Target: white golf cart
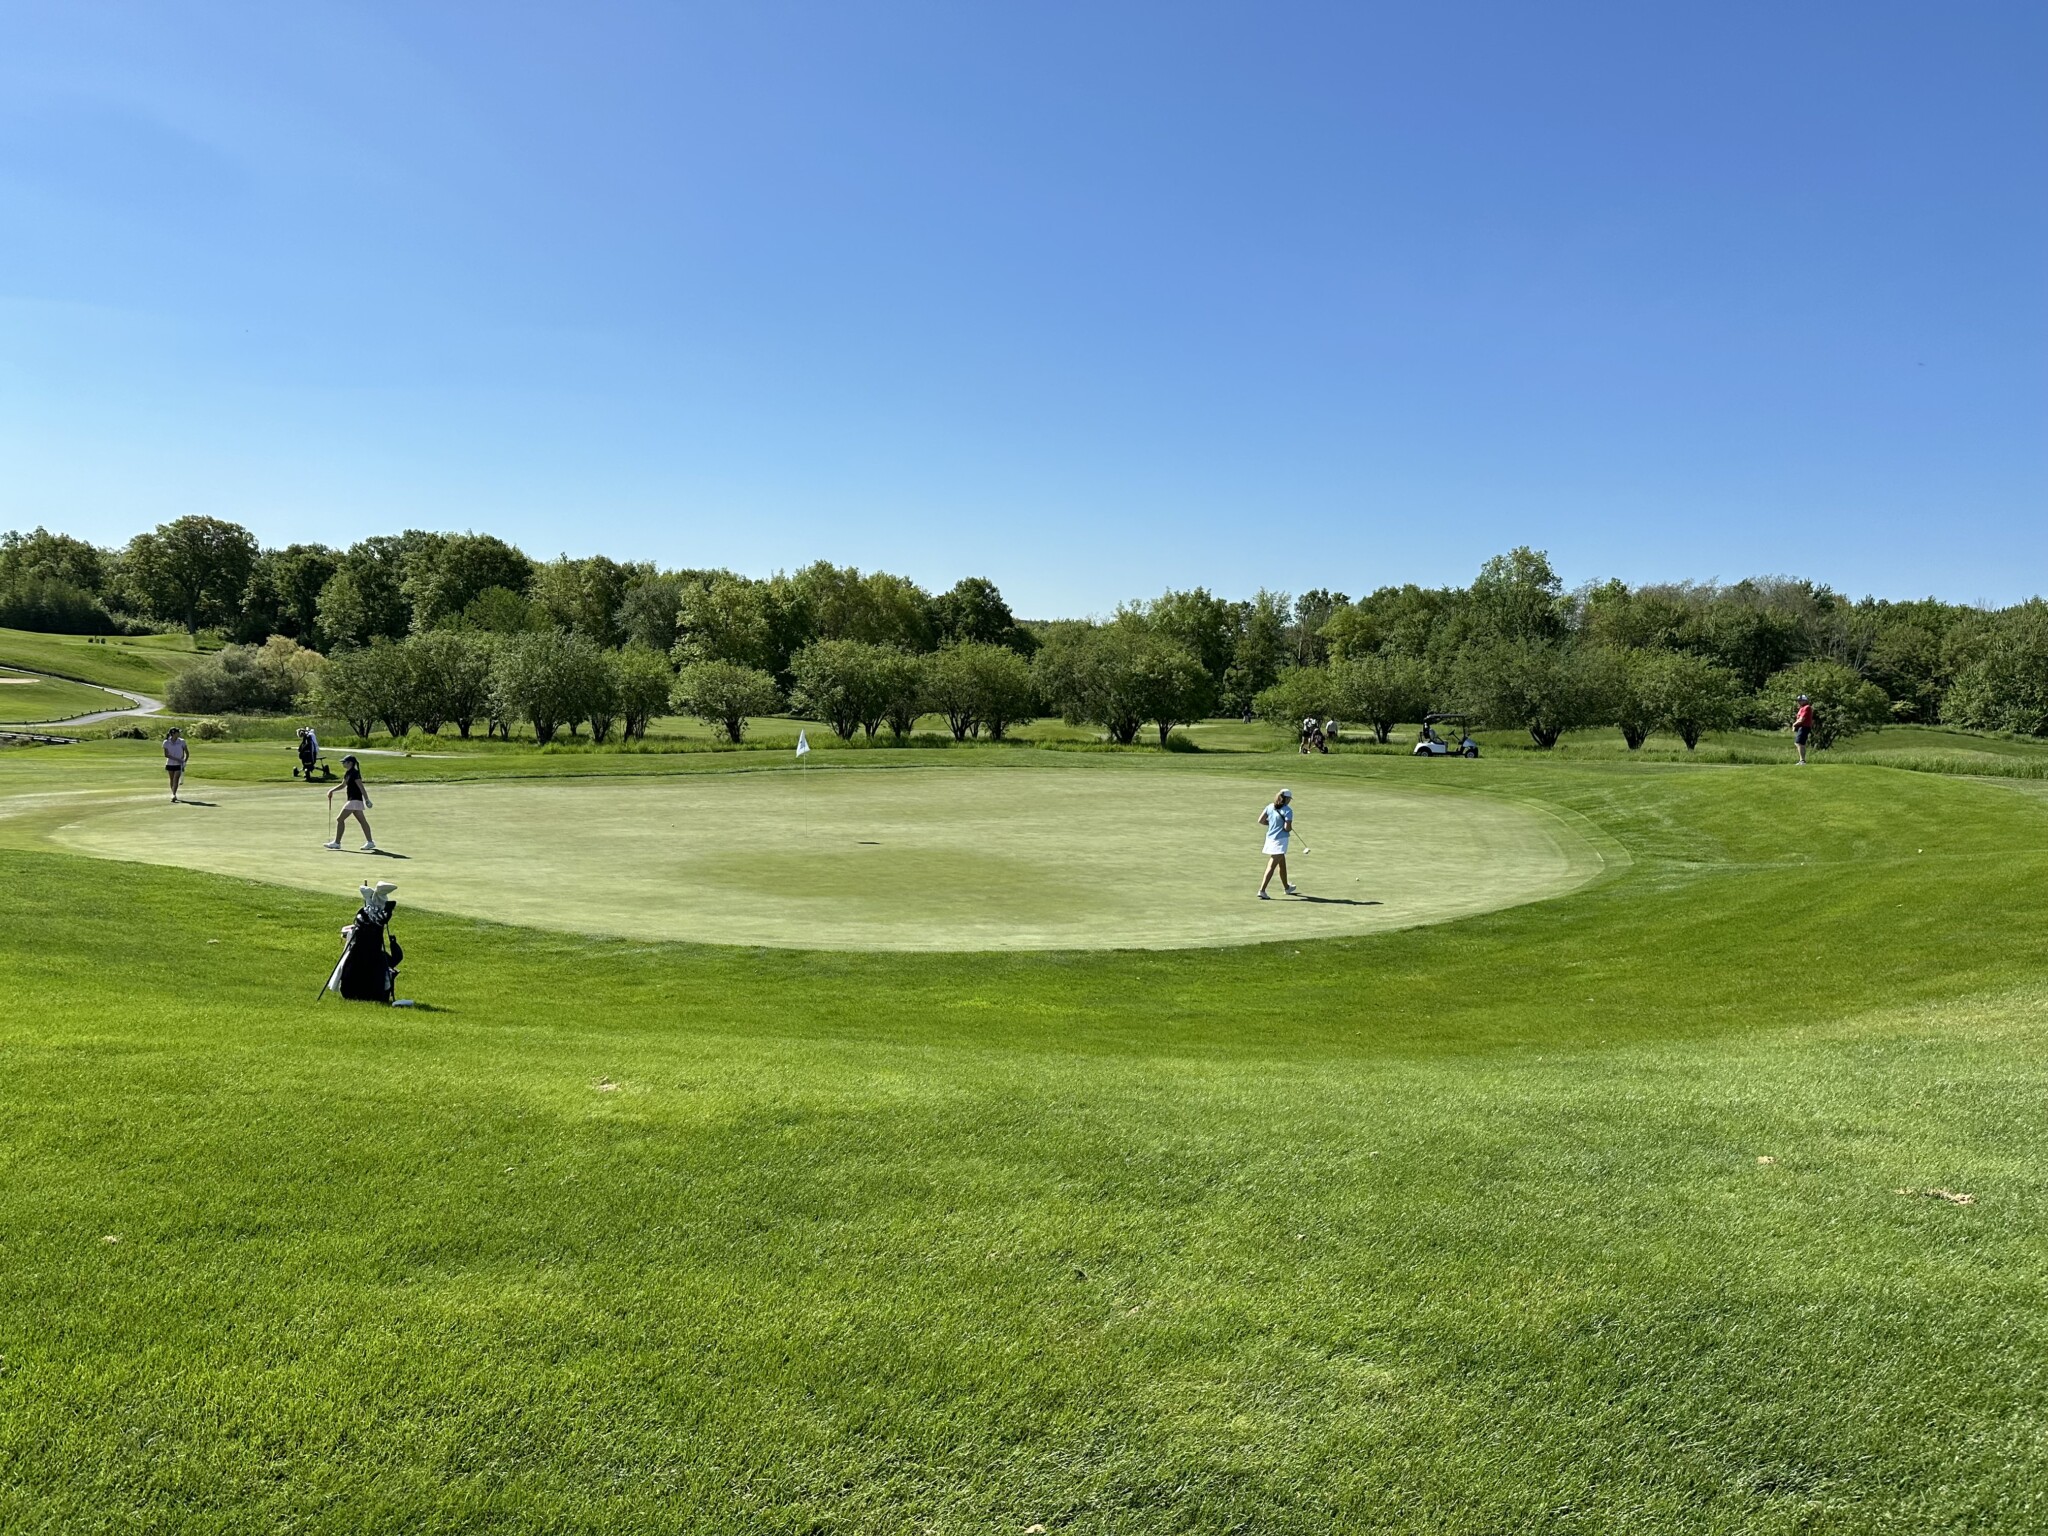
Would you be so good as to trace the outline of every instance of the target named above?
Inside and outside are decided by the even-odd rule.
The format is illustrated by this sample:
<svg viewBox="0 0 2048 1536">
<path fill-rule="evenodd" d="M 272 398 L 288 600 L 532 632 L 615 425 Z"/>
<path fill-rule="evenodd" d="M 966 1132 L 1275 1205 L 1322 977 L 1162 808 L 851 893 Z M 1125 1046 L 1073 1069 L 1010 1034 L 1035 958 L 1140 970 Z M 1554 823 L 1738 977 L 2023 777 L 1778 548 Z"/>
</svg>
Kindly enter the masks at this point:
<svg viewBox="0 0 2048 1536">
<path fill-rule="evenodd" d="M 1425 716 L 1421 733 L 1411 755 L 1419 757 L 1443 757 L 1454 756 L 1475 759 L 1479 756 L 1479 747 L 1464 726 L 1470 717 L 1459 714 L 1430 714 Z M 1446 740 L 1435 728 L 1439 725 L 1452 726 L 1459 739 L 1454 743 Z"/>
</svg>

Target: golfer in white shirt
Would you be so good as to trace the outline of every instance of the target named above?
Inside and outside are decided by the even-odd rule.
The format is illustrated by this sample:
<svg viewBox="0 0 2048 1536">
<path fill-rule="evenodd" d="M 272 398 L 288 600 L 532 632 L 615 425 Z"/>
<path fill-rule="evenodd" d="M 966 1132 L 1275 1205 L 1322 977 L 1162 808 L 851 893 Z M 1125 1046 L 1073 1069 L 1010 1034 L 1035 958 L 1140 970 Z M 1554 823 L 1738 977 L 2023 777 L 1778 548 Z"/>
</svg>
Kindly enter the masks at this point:
<svg viewBox="0 0 2048 1536">
<path fill-rule="evenodd" d="M 1257 892 L 1258 899 L 1270 900 L 1269 886 L 1277 872 L 1286 895 L 1297 895 L 1297 889 L 1288 882 L 1286 860 L 1294 815 L 1291 803 L 1291 790 L 1283 788 L 1278 793 L 1272 803 L 1262 809 L 1257 821 L 1265 828 L 1264 851 L 1267 857 L 1266 871 Z"/>
</svg>

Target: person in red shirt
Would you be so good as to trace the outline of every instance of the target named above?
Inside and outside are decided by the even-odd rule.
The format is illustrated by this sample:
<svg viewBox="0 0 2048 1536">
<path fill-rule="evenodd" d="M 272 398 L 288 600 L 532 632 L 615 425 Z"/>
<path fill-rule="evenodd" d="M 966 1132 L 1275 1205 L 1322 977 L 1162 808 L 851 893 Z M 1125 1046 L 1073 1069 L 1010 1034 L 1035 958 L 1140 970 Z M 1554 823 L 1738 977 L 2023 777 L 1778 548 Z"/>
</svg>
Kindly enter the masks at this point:
<svg viewBox="0 0 2048 1536">
<path fill-rule="evenodd" d="M 1808 744 L 1811 733 L 1816 723 L 1816 715 L 1809 696 L 1801 695 L 1796 699 L 1797 707 L 1793 722 L 1793 733 L 1800 765 L 1806 765 Z"/>
</svg>

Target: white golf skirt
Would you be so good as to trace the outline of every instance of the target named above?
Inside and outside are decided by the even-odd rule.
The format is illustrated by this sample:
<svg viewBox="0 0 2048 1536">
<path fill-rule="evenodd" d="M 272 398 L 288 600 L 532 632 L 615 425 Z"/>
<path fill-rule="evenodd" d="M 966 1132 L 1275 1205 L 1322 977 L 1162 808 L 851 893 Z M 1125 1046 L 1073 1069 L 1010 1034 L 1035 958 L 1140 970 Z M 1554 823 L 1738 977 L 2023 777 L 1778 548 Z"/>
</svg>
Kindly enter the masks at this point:
<svg viewBox="0 0 2048 1536">
<path fill-rule="evenodd" d="M 1288 842 L 1286 838 L 1278 838 L 1268 837 L 1265 841 L 1263 853 L 1268 856 L 1285 856 L 1288 852 Z"/>
</svg>

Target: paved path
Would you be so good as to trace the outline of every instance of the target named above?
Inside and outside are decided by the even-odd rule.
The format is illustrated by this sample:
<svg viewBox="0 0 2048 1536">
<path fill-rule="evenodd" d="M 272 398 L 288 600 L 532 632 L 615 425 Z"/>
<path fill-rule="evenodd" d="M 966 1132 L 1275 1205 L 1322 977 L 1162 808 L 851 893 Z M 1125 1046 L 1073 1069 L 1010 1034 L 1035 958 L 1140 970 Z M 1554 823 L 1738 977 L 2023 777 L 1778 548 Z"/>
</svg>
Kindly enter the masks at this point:
<svg viewBox="0 0 2048 1536">
<path fill-rule="evenodd" d="M 8 671 L 55 682 L 72 682 L 98 688 L 131 700 L 131 708 L 99 711 L 63 719 L 10 723 L 46 728 L 80 727 L 114 718 L 162 713 L 165 707 L 163 701 L 133 691 L 87 680 L 38 672 L 9 663 Z"/>
</svg>

